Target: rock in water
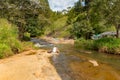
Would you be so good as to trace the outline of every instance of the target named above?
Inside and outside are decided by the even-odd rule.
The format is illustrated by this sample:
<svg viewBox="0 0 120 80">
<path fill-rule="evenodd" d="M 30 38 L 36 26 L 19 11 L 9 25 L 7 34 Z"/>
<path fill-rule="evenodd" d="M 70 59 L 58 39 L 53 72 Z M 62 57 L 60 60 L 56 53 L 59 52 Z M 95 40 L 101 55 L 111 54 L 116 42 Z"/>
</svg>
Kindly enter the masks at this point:
<svg viewBox="0 0 120 80">
<path fill-rule="evenodd" d="M 100 65 L 96 62 L 98 61 L 93 60 L 89 60 L 89 62 L 93 64 L 93 66 L 98 66 Z"/>
</svg>

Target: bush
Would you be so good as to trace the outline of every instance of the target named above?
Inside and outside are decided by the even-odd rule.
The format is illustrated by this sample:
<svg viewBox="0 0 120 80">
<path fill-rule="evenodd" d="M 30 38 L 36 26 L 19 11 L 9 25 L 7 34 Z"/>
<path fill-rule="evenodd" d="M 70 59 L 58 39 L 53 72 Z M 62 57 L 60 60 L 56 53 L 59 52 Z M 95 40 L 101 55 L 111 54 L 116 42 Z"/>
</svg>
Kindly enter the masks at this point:
<svg viewBox="0 0 120 80">
<path fill-rule="evenodd" d="M 93 49 L 97 50 L 101 52 L 105 52 L 109 53 L 120 54 L 119 50 L 120 48 L 120 39 L 112 38 L 102 38 L 98 40 L 95 40 L 93 44 Z"/>
<path fill-rule="evenodd" d="M 24 34 L 23 40 L 28 41 L 30 41 L 30 33 L 26 32 Z"/>
<path fill-rule="evenodd" d="M 103 38 L 96 40 L 86 40 L 82 38 L 78 39 L 75 41 L 75 46 L 78 48 L 87 49 L 91 50 L 95 50 L 101 52 L 109 53 L 114 54 L 120 54 L 120 39 L 114 38 Z"/>
<path fill-rule="evenodd" d="M 88 50 L 92 49 L 93 41 L 94 40 L 86 40 L 83 38 L 79 38 L 81 39 L 77 39 L 75 42 L 75 47 L 85 49 L 90 49 Z"/>
<path fill-rule="evenodd" d="M 0 58 L 8 56 L 14 53 L 20 52 L 22 48 L 21 46 L 21 42 L 17 39 L 18 37 L 18 31 L 16 26 L 11 24 L 5 19 L 0 19 Z"/>
<path fill-rule="evenodd" d="M 10 46 L 9 46 L 5 44 L 0 44 L 0 58 L 2 58 L 6 56 L 6 57 L 12 55 L 13 54 L 11 50 Z"/>
</svg>

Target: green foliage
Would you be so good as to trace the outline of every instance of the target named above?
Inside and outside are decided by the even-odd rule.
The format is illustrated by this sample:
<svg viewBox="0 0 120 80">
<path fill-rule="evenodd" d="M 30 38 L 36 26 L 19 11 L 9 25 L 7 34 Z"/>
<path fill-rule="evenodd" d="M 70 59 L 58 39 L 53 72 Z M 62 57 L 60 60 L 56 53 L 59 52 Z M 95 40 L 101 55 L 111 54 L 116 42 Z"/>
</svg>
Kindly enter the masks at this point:
<svg viewBox="0 0 120 80">
<path fill-rule="evenodd" d="M 87 35 L 88 39 L 91 35 L 91 34 L 98 34 L 107 30 L 109 29 L 105 29 L 112 26 L 116 27 L 115 28 L 117 33 L 117 37 L 119 37 L 119 36 L 118 32 L 119 34 L 120 20 L 120 0 L 103 0 L 105 1 L 99 0 L 93 0 L 88 2 L 88 3 L 89 4 L 84 7 L 82 7 L 80 1 L 77 2 L 74 7 L 70 10 L 68 14 L 68 18 L 67 23 L 69 24 L 73 24 L 73 28 L 72 28 L 74 31 L 73 36 L 79 38 L 84 36 L 85 38 Z M 86 25 L 89 32 L 88 33 L 86 32 L 88 34 L 80 34 L 84 32 L 80 31 L 87 28 L 85 27 Z M 90 35 L 88 35 L 89 33 Z"/>
<path fill-rule="evenodd" d="M 89 35 L 91 35 L 91 33 L 93 33 L 92 27 L 90 27 L 90 25 L 89 21 L 87 22 L 83 20 L 84 21 L 74 23 L 73 26 L 74 27 L 72 27 L 70 32 L 77 38 L 84 37 L 86 39 L 88 39 Z"/>
<path fill-rule="evenodd" d="M 91 35 L 93 34 L 97 34 L 103 32 L 104 32 L 106 27 L 104 25 L 104 21 L 101 17 L 100 18 L 98 13 L 97 15 L 92 7 L 89 8 L 88 6 L 82 7 L 80 1 L 79 1 L 75 4 L 74 8 L 71 9 L 68 14 L 68 18 L 67 22 L 68 24 L 72 24 L 73 26 L 70 31 L 70 33 L 72 33 L 71 35 L 75 37 L 75 38 L 79 38 L 84 37 L 86 39 L 90 39 Z"/>
<path fill-rule="evenodd" d="M 30 33 L 26 32 L 24 34 L 23 40 L 28 41 L 30 40 Z"/>
<path fill-rule="evenodd" d="M 93 49 L 97 50 L 101 52 L 105 52 L 109 53 L 120 54 L 120 52 L 117 50 L 120 49 L 120 39 L 112 38 L 101 38 L 103 39 L 95 40 L 93 44 Z"/>
<path fill-rule="evenodd" d="M 68 25 L 70 26 L 66 25 L 67 16 L 62 16 L 64 17 L 59 18 L 55 21 L 48 27 L 46 27 L 45 34 L 50 36 L 59 37 L 68 37 L 70 35 L 68 29 L 68 28 L 72 26 Z"/>
<path fill-rule="evenodd" d="M 65 38 L 69 38 L 67 39 L 72 38 L 70 31 L 70 29 L 72 26 L 73 25 L 68 25 L 64 27 L 60 32 L 60 36 L 58 37 Z"/>
<path fill-rule="evenodd" d="M 22 48 L 21 47 L 21 43 L 22 42 L 18 41 L 18 34 L 17 36 L 18 31 L 16 27 L 8 22 L 6 19 L 0 19 L 0 53 L 1 57 L 9 56 L 10 55 L 14 53 L 20 52 Z"/>
<path fill-rule="evenodd" d="M 84 38 L 80 38 L 76 40 L 75 43 L 75 47 L 78 48 L 91 50 L 92 48 L 93 40 L 85 40 Z"/>
<path fill-rule="evenodd" d="M 48 23 L 49 20 L 45 20 L 48 18 L 49 18 L 49 11 L 50 11 L 47 0 L 46 1 L 44 0 L 22 0 L 24 1 L 18 0 L 8 0 L 4 1 L 5 0 L 1 1 L 1 5 L 0 6 L 1 6 L 0 11 L 1 9 L 0 16 L 0 17 L 5 18 L 14 24 L 17 25 L 19 32 L 18 31 L 19 35 L 19 39 L 22 39 L 24 35 L 24 32 L 28 32 L 33 36 L 37 36 L 43 34 L 43 30 L 44 26 Z M 41 16 L 38 15 L 43 15 Z"/>
<path fill-rule="evenodd" d="M 8 56 L 13 55 L 13 53 L 9 45 L 7 45 L 4 43 L 0 43 L 0 58 L 3 58 Z"/>
<path fill-rule="evenodd" d="M 120 39 L 114 38 L 103 38 L 96 40 L 86 40 L 82 38 L 78 39 L 75 41 L 75 47 L 85 49 L 92 50 L 96 50 L 96 51 L 108 53 L 113 54 L 120 54 Z"/>
<path fill-rule="evenodd" d="M 107 26 L 114 26 L 116 30 L 117 36 L 118 38 L 119 36 L 118 32 L 119 32 L 120 18 L 120 10 L 119 12 L 120 6 L 120 0 L 105 0 L 103 1 L 99 0 L 95 0 L 91 2 L 91 6 L 89 6 L 93 9 L 92 10 L 91 12 L 95 14 L 91 17 L 95 16 L 96 14 L 96 19 L 95 17 L 93 18 L 93 22 L 95 22 L 97 19 L 99 23 L 104 21 L 104 24 Z"/>
</svg>

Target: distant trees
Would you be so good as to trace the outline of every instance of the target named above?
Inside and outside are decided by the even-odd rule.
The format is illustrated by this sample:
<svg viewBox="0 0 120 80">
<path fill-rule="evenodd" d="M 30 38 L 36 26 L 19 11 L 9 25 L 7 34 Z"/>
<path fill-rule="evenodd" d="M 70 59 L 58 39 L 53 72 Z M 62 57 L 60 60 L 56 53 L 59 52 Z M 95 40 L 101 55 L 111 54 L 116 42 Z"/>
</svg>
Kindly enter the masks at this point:
<svg viewBox="0 0 120 80">
<path fill-rule="evenodd" d="M 115 26 L 117 35 L 118 38 L 119 36 L 120 20 L 120 1 L 118 0 L 85 0 L 85 4 L 85 6 L 83 6 L 81 5 L 81 1 L 79 0 L 75 5 L 69 12 L 68 14 L 68 18 L 67 23 L 69 24 L 73 24 L 73 26 L 71 30 L 71 31 L 75 31 L 71 34 L 74 34 L 72 35 L 78 38 L 83 37 L 87 39 L 89 39 L 92 34 L 95 33 L 95 34 L 103 32 L 105 29 L 105 27 L 110 26 Z M 83 1 L 84 1 L 84 0 L 81 0 Z"/>
</svg>

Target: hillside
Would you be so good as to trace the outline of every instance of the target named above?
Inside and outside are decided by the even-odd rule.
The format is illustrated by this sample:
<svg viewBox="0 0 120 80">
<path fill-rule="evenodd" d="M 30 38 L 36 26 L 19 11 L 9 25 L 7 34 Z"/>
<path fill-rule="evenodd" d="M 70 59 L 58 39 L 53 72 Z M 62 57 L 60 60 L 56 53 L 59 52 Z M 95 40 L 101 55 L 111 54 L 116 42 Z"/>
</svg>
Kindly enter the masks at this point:
<svg viewBox="0 0 120 80">
<path fill-rule="evenodd" d="M 60 37 L 64 38 L 68 38 L 70 36 L 69 29 L 71 26 L 72 25 L 66 25 L 67 17 L 68 16 L 64 16 L 60 18 L 55 21 L 49 26 L 47 28 L 45 32 L 45 35 L 55 37 L 62 38 Z"/>
</svg>

